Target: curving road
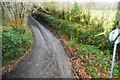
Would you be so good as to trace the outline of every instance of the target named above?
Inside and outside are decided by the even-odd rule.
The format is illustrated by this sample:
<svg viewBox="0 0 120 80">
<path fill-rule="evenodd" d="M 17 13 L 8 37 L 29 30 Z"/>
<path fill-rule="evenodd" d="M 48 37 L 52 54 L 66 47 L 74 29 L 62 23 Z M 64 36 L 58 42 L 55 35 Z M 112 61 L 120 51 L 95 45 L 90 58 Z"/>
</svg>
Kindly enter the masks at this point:
<svg viewBox="0 0 120 80">
<path fill-rule="evenodd" d="M 11 72 L 4 75 L 3 78 L 73 78 L 72 69 L 72 68 L 69 61 L 65 51 L 59 40 L 47 29 L 41 24 L 37 21 L 31 16 L 29 16 L 28 19 L 28 23 L 30 26 L 32 30 L 34 38 L 34 42 L 35 42 L 32 50 L 28 56 L 19 63 L 18 64 L 14 71 L 11 71 Z"/>
</svg>

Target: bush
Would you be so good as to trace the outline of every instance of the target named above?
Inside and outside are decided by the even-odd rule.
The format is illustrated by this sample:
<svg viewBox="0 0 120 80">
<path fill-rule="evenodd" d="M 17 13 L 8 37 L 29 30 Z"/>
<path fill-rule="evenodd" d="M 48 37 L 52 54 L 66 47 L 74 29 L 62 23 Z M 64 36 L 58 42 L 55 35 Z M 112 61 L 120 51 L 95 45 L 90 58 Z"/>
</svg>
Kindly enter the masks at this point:
<svg viewBox="0 0 120 80">
<path fill-rule="evenodd" d="M 97 36 L 96 35 L 100 33 L 100 31 L 101 33 L 103 29 L 98 27 L 98 26 L 94 24 L 94 23 L 90 25 L 84 26 L 80 24 L 66 20 L 61 19 L 53 17 L 53 16 L 42 13 L 38 13 L 40 14 L 36 14 L 36 17 L 40 17 L 41 18 L 37 18 L 39 22 L 40 20 L 38 19 L 41 19 L 48 24 L 48 26 L 53 28 L 60 32 L 61 34 L 65 34 L 66 35 L 71 39 L 76 39 L 76 43 L 80 43 L 90 45 L 94 45 L 98 47 L 98 48 L 102 50 L 106 50 L 110 48 L 111 48 L 111 46 L 113 45 L 109 44 L 108 38 L 103 35 Z"/>
<path fill-rule="evenodd" d="M 2 54 L 3 52 L 2 56 L 3 66 L 6 65 L 6 64 L 11 62 L 12 61 L 13 61 L 17 59 L 22 55 L 23 55 L 24 52 L 31 46 L 32 40 L 32 36 L 27 33 L 23 30 L 11 27 L 10 28 L 6 27 L 8 28 L 3 29 L 2 36 Z"/>
</svg>

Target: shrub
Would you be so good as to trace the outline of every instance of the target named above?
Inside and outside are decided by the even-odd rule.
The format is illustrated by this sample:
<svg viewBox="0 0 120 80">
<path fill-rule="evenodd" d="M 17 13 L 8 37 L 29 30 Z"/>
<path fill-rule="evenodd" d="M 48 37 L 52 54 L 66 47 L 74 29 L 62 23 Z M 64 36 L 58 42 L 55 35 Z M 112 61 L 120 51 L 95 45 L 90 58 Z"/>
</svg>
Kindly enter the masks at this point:
<svg viewBox="0 0 120 80">
<path fill-rule="evenodd" d="M 22 55 L 23 55 L 24 52 L 31 46 L 32 40 L 32 36 L 25 32 L 25 31 L 11 27 L 8 28 L 8 27 L 4 29 L 3 28 L 2 37 L 2 54 L 3 52 L 2 56 L 3 66 L 6 65 L 6 64 L 11 62 L 12 61 L 16 60 L 17 59 Z"/>
<path fill-rule="evenodd" d="M 53 17 L 53 16 L 42 13 L 38 13 L 40 14 L 36 14 L 36 17 L 41 17 L 37 20 L 41 19 L 47 23 L 49 27 L 51 27 L 55 29 L 61 33 L 62 34 L 63 34 L 67 35 L 70 39 L 74 39 L 75 38 L 77 43 L 80 43 L 90 45 L 94 45 L 98 47 L 98 48 L 102 50 L 106 50 L 110 48 L 111 48 L 111 46 L 113 45 L 109 44 L 108 38 L 103 35 L 97 36 L 96 35 L 101 32 L 102 32 L 103 29 L 98 27 L 97 25 L 93 24 L 85 26 L 82 25 L 77 23 L 66 20 L 61 19 Z"/>
</svg>

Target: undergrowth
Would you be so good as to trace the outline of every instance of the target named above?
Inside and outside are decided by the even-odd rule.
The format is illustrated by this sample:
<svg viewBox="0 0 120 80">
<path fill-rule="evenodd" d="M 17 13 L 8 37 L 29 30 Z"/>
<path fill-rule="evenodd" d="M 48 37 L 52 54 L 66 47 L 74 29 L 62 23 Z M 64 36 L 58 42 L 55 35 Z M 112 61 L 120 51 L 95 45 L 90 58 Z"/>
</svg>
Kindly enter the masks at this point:
<svg viewBox="0 0 120 80">
<path fill-rule="evenodd" d="M 27 49 L 28 51 L 29 46 L 30 47 L 32 43 L 32 34 L 28 31 L 30 30 L 27 31 L 23 29 L 19 29 L 14 27 L 9 27 L 3 26 L 2 37 L 2 62 L 3 66 L 7 65 L 7 64 L 11 63 L 11 62 L 16 60 L 24 54 Z"/>
</svg>

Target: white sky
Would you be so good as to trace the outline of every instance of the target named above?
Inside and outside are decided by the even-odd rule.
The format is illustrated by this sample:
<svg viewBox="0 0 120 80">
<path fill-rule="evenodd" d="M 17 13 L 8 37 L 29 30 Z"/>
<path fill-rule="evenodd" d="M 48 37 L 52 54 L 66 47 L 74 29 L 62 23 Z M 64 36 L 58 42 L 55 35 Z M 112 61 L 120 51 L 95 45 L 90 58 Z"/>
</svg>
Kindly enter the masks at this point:
<svg viewBox="0 0 120 80">
<path fill-rule="evenodd" d="M 93 1 L 98 2 L 116 2 L 120 1 L 120 0 L 0 0 L 3 2 L 10 2 L 8 1 L 17 2 L 95 2 Z"/>
</svg>

